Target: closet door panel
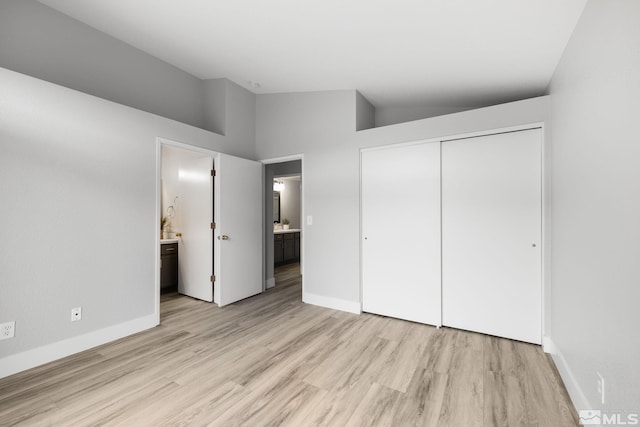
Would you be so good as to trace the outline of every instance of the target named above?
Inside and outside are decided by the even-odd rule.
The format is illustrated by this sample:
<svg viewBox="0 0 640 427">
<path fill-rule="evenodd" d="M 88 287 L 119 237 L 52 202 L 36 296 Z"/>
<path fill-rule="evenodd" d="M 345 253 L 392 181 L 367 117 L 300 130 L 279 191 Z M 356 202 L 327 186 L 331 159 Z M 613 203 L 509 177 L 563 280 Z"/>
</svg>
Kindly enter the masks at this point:
<svg viewBox="0 0 640 427">
<path fill-rule="evenodd" d="M 439 326 L 441 322 L 440 218 L 440 143 L 424 143 L 422 144 L 364 151 L 361 157 L 362 233 L 362 297 L 364 311 Z"/>
<path fill-rule="evenodd" d="M 539 344 L 541 340 L 541 130 L 534 129 L 447 142 L 442 143 L 442 305 L 444 325 Z"/>
</svg>

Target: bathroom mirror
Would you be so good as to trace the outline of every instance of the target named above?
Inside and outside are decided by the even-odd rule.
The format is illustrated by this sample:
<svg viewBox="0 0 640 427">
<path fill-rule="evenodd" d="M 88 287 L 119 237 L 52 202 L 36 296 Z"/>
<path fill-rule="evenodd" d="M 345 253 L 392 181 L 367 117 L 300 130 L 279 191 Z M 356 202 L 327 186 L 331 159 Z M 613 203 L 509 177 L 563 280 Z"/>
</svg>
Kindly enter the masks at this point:
<svg viewBox="0 0 640 427">
<path fill-rule="evenodd" d="M 280 192 L 278 191 L 274 191 L 273 194 L 273 222 L 276 223 L 280 223 L 280 206 L 281 208 L 280 201 Z"/>
</svg>

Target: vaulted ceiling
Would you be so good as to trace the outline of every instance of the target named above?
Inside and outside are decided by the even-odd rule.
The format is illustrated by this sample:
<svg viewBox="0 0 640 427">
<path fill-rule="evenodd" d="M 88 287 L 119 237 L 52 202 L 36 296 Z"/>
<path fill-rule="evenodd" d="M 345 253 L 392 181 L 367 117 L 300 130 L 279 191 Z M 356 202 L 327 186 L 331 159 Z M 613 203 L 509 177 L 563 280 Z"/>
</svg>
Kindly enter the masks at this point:
<svg viewBox="0 0 640 427">
<path fill-rule="evenodd" d="M 377 107 L 437 106 L 442 107 L 472 107 L 495 104 L 543 94 L 587 0 L 245 0 L 40 0 L 40 2 L 144 51 L 202 79 L 226 77 L 256 93 L 267 93 L 357 89 Z"/>
</svg>

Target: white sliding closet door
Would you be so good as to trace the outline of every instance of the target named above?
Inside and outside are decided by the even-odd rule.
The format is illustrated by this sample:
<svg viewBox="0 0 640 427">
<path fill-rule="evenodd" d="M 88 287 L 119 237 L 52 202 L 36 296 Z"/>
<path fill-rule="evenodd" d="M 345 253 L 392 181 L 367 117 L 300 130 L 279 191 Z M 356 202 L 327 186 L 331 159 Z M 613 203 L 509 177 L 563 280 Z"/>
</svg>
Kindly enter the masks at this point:
<svg viewBox="0 0 640 427">
<path fill-rule="evenodd" d="M 441 322 L 440 194 L 440 143 L 424 143 L 413 145 L 363 151 L 361 157 L 362 249 L 363 311 L 439 326 Z"/>
<path fill-rule="evenodd" d="M 443 325 L 534 343 L 541 344 L 541 129 L 534 129 L 445 142 L 442 143 L 442 259 Z"/>
</svg>

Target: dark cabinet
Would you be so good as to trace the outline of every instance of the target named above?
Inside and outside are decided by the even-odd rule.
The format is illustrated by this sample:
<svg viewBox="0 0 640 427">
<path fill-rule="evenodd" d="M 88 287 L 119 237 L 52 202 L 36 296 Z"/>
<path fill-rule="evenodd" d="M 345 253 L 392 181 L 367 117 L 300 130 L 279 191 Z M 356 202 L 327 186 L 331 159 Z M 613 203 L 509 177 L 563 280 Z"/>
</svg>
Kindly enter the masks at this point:
<svg viewBox="0 0 640 427">
<path fill-rule="evenodd" d="M 298 262 L 300 259 L 300 232 L 292 232 L 288 233 L 274 234 L 274 264 L 277 265 L 294 262 Z"/>
<path fill-rule="evenodd" d="M 284 236 L 283 253 L 284 251 L 283 257 L 285 262 L 293 261 L 295 257 L 294 246 L 294 233 L 287 233 L 282 236 Z"/>
<path fill-rule="evenodd" d="M 275 234 L 274 237 L 274 264 L 282 264 L 284 260 L 284 254 L 283 247 L 284 235 L 282 234 Z"/>
<path fill-rule="evenodd" d="M 161 244 L 161 268 L 160 281 L 161 293 L 174 292 L 178 290 L 178 243 Z"/>
</svg>

